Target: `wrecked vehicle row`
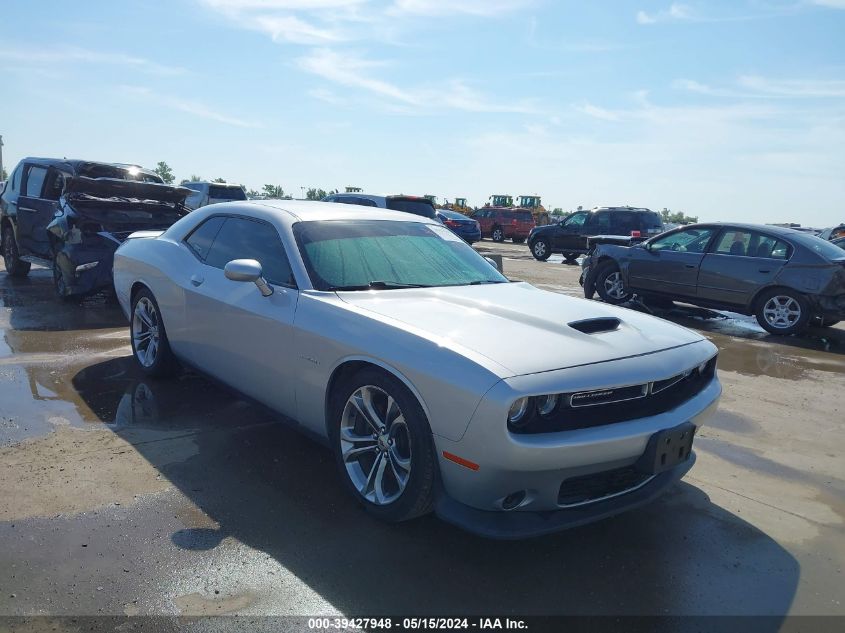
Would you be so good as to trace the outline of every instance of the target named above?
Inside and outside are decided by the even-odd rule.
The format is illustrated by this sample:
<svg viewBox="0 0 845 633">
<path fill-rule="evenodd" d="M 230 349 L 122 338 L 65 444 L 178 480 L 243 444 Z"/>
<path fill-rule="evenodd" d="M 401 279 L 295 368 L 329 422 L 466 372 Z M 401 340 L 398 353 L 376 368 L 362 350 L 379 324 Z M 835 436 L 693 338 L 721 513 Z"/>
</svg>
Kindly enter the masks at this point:
<svg viewBox="0 0 845 633">
<path fill-rule="evenodd" d="M 56 293 L 64 299 L 112 289 L 112 264 L 114 251 L 133 232 L 141 230 L 164 230 L 187 213 L 185 198 L 192 192 L 184 188 L 165 185 L 157 174 L 134 165 L 60 159 L 28 158 L 21 161 L 13 172 L 0 198 L 0 243 L 6 269 L 11 276 L 22 277 L 27 275 L 33 262 L 52 268 Z"/>
</svg>

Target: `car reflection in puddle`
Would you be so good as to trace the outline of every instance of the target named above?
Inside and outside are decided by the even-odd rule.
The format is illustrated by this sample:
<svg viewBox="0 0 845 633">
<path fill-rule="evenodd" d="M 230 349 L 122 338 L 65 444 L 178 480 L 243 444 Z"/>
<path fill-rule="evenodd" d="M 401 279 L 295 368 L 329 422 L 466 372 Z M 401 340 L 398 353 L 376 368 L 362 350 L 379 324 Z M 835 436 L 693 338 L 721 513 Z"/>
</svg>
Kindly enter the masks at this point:
<svg viewBox="0 0 845 633">
<path fill-rule="evenodd" d="M 761 375 L 788 380 L 799 380 L 812 370 L 839 373 L 845 372 L 845 331 L 840 328 L 809 327 L 801 336 L 777 336 L 769 334 L 758 325 L 752 316 L 717 311 L 689 305 L 676 304 L 666 308 L 657 308 L 635 301 L 625 305 L 630 308 L 648 312 L 654 315 L 700 331 L 719 347 L 719 369 L 751 376 Z"/>
</svg>

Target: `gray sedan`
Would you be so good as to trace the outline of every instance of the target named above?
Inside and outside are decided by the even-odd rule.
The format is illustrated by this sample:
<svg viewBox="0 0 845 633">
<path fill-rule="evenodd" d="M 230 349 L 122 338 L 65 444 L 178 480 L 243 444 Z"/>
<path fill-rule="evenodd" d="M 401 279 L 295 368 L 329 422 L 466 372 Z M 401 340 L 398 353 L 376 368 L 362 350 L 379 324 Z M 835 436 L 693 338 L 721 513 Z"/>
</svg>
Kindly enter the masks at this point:
<svg viewBox="0 0 845 633">
<path fill-rule="evenodd" d="M 645 503 L 674 483 L 694 464 L 693 436 L 714 410 L 721 391 L 716 372 L 716 347 L 694 332 L 641 313 L 556 294 L 507 279 L 451 231 L 434 220 L 400 212 L 318 202 L 270 201 L 211 205 L 193 212 L 164 232 L 134 234 L 117 250 L 113 272 L 117 297 L 130 322 L 132 350 L 139 367 L 150 376 L 171 376 L 181 364 L 195 368 L 271 407 L 332 448 L 344 483 L 366 510 L 386 521 L 403 521 L 430 511 L 467 529 L 490 536 L 515 537 L 540 534 L 602 518 Z"/>
<path fill-rule="evenodd" d="M 604 301 L 615 305 L 627 301 L 635 294 L 652 301 L 676 300 L 697 305 L 755 315 L 760 325 L 771 333 L 786 335 L 801 332 L 808 324 L 833 325 L 845 317 L 845 252 L 829 242 L 806 233 L 776 226 L 714 223 L 685 226 L 630 247 L 600 243 L 584 262 L 582 280 L 586 297 L 591 298 L 596 291 Z"/>
</svg>

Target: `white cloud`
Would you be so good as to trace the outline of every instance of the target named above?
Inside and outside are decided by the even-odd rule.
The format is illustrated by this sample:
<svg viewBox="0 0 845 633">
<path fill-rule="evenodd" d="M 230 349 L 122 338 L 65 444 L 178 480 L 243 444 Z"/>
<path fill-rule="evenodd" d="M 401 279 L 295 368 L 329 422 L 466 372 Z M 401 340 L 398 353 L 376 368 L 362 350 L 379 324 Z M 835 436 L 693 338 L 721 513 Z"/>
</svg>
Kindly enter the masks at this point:
<svg viewBox="0 0 845 633">
<path fill-rule="evenodd" d="M 789 79 L 776 80 L 758 76 L 740 76 L 735 83 L 739 89 L 733 88 L 717 88 L 688 79 L 680 79 L 673 82 L 676 88 L 703 95 L 719 97 L 725 97 L 745 99 L 812 99 L 845 97 L 845 80 Z"/>
<path fill-rule="evenodd" d="M 811 0 L 812 4 L 835 9 L 845 9 L 845 0 Z"/>
<path fill-rule="evenodd" d="M 745 88 L 762 94 L 779 97 L 816 98 L 845 97 L 845 80 L 811 80 L 807 79 L 773 80 L 757 76 L 741 76 L 738 81 L 739 85 Z"/>
<path fill-rule="evenodd" d="M 367 59 L 350 54 L 343 54 L 331 49 L 321 48 L 295 60 L 300 69 L 323 78 L 331 82 L 354 89 L 369 92 L 389 100 L 382 105 L 394 111 L 409 114 L 448 109 L 472 112 L 503 113 L 532 113 L 537 111 L 531 103 L 522 101 L 502 102 L 475 91 L 460 79 L 449 80 L 446 87 L 440 86 L 436 89 L 419 86 L 402 86 L 377 77 L 375 71 L 390 65 L 386 62 Z M 324 94 L 311 95 L 325 101 Z"/>
<path fill-rule="evenodd" d="M 695 18 L 693 11 L 689 6 L 678 3 L 673 3 L 666 9 L 650 14 L 640 10 L 636 15 L 636 21 L 640 24 L 646 25 L 649 24 L 654 24 L 658 22 L 678 20 L 690 20 Z"/>
<path fill-rule="evenodd" d="M 233 126 L 246 128 L 261 127 L 257 123 L 219 113 L 202 102 L 175 97 L 158 93 L 146 87 L 132 86 L 122 86 L 121 90 L 124 94 L 137 98 L 143 98 L 149 101 L 165 107 L 201 118 Z"/>
<path fill-rule="evenodd" d="M 519 10 L 533 4 L 535 0 L 396 0 L 389 12 L 394 13 L 402 13 L 433 16 L 438 16 L 454 14 L 462 14 L 478 16 L 495 16 Z"/>
<path fill-rule="evenodd" d="M 21 47 L 0 48 L 0 60 L 7 60 L 30 65 L 49 64 L 53 65 L 86 63 L 93 64 L 113 65 L 134 69 L 151 74 L 168 75 L 182 74 L 186 72 L 184 68 L 159 64 L 144 58 L 120 53 L 101 51 L 94 51 L 77 47 L 65 47 L 52 49 Z"/>
<path fill-rule="evenodd" d="M 618 113 L 599 107 L 586 102 L 579 105 L 575 105 L 574 108 L 578 111 L 591 117 L 607 121 L 617 121 L 621 118 Z"/>
</svg>

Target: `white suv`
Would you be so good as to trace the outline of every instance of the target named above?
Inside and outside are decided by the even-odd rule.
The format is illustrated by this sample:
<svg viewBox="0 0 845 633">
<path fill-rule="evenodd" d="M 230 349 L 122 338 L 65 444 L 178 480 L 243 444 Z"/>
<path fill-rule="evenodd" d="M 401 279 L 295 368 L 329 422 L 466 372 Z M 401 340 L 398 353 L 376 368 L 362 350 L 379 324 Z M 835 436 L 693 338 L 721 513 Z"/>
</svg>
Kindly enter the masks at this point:
<svg viewBox="0 0 845 633">
<path fill-rule="evenodd" d="M 414 214 L 439 221 L 436 215 L 434 204 L 428 199 L 424 197 L 401 195 L 374 195 L 359 193 L 336 193 L 325 197 L 323 201 L 382 208 Z"/>
<path fill-rule="evenodd" d="M 181 186 L 191 189 L 194 193 L 190 194 L 186 199 L 185 204 L 189 209 L 193 210 L 210 204 L 235 201 L 243 201 L 247 200 L 247 196 L 240 184 L 200 181 L 183 183 Z"/>
</svg>

